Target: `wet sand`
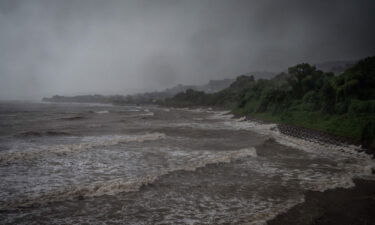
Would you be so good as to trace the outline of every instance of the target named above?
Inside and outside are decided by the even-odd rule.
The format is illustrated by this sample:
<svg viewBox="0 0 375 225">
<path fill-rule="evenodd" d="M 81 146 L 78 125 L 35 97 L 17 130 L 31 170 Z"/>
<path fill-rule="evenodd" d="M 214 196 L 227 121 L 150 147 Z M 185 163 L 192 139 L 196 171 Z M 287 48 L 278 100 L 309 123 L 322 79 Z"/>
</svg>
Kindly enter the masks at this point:
<svg viewBox="0 0 375 225">
<path fill-rule="evenodd" d="M 310 191 L 305 194 L 305 202 L 295 206 L 285 213 L 279 215 L 268 223 L 268 225 L 331 225 L 335 224 L 346 225 L 371 225 L 375 224 L 375 181 L 363 180 L 358 180 L 355 180 L 356 187 L 348 189 L 339 188 L 325 191 L 326 192 L 316 192 Z"/>
</svg>

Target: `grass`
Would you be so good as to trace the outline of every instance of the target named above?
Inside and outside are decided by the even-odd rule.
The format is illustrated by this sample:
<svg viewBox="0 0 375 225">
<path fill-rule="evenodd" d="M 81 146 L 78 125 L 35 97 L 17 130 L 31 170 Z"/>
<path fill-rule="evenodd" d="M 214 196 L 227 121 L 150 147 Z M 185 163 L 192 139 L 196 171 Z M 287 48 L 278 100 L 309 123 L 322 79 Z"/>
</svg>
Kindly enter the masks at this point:
<svg viewBox="0 0 375 225">
<path fill-rule="evenodd" d="M 325 132 L 339 136 L 346 137 L 350 138 L 356 141 L 360 141 L 362 136 L 362 132 L 368 121 L 375 121 L 375 115 L 371 115 L 367 114 L 359 115 L 346 114 L 342 115 L 330 115 L 324 114 L 320 112 L 296 111 L 291 111 L 286 113 L 278 114 L 274 114 L 269 112 L 261 113 L 245 113 L 240 109 L 236 109 L 232 111 L 238 114 L 247 115 L 261 120 L 283 124 L 286 124 L 298 126 Z"/>
</svg>

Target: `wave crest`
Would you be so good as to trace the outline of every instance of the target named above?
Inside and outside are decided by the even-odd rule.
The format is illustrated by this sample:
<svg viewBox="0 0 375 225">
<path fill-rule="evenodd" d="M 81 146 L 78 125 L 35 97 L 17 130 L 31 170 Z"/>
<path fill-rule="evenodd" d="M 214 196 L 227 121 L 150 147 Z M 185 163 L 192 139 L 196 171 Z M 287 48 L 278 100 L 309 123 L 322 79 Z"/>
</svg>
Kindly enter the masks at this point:
<svg viewBox="0 0 375 225">
<path fill-rule="evenodd" d="M 153 141 L 166 138 L 166 135 L 162 133 L 148 133 L 150 134 L 138 135 L 118 135 L 96 136 L 84 137 L 80 143 L 68 144 L 62 144 L 49 146 L 45 146 L 31 147 L 25 150 L 20 150 L 14 149 L 9 152 L 1 153 L 0 156 L 0 164 L 6 164 L 14 161 L 30 159 L 47 154 L 52 154 L 63 155 L 75 152 L 83 151 L 91 148 L 105 146 L 111 146 L 116 145 L 123 142 L 136 142 Z"/>
<path fill-rule="evenodd" d="M 106 195 L 112 195 L 123 192 L 127 192 L 138 191 L 142 186 L 153 183 L 162 176 L 177 171 L 193 171 L 211 164 L 224 163 L 229 163 L 233 161 L 247 157 L 257 157 L 256 148 L 250 147 L 252 148 L 248 148 L 232 151 L 225 151 L 215 152 L 215 154 L 208 156 L 202 153 L 206 158 L 199 157 L 194 161 L 189 160 L 187 164 L 183 165 L 175 166 L 171 168 L 158 171 L 154 174 L 150 174 L 146 176 L 137 178 L 132 180 L 126 180 L 121 178 L 105 181 L 94 182 L 88 185 L 83 185 L 72 187 L 69 189 L 55 191 L 45 194 L 39 196 L 24 198 L 3 203 L 0 209 L 2 210 L 13 209 L 19 207 L 28 207 L 37 204 L 41 204 L 51 202 L 68 200 L 69 199 L 82 199 L 86 197 L 90 197 Z"/>
<path fill-rule="evenodd" d="M 314 140 L 304 139 L 287 135 L 282 133 L 278 128 L 277 124 L 266 124 L 254 121 L 245 120 L 244 118 L 236 119 L 232 119 L 233 115 L 228 115 L 227 111 L 223 112 L 219 112 L 213 115 L 212 118 L 224 120 L 223 121 L 224 126 L 232 129 L 239 130 L 248 130 L 256 132 L 263 135 L 266 135 L 273 138 L 277 142 L 283 145 L 306 151 L 311 152 L 327 155 L 328 154 L 340 155 L 346 157 L 356 158 L 364 160 L 371 160 L 371 156 L 362 151 L 360 146 L 349 145 L 343 144 L 338 144 L 319 142 L 314 142 Z"/>
</svg>

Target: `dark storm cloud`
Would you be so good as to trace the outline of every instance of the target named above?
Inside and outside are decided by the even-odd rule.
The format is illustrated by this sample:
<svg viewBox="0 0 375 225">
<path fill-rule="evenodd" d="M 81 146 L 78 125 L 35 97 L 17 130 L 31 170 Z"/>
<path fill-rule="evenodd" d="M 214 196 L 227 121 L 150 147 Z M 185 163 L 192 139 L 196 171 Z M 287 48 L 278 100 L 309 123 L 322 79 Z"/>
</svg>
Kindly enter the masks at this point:
<svg viewBox="0 0 375 225">
<path fill-rule="evenodd" d="M 314 1 L 288 0 L 282 1 L 260 0 L 154 0 L 112 1 L 86 0 L 74 1 L 0 0 L 0 99 L 17 99 L 38 98 L 55 94 L 77 94 L 84 93 L 121 94 L 169 87 L 178 83 L 195 84 L 206 82 L 208 79 L 229 77 L 256 70 L 266 70 L 277 71 L 300 62 L 317 62 L 329 60 L 356 59 L 375 54 L 375 32 L 372 28 L 375 18 L 375 4 L 373 0 L 333 1 Z"/>
</svg>

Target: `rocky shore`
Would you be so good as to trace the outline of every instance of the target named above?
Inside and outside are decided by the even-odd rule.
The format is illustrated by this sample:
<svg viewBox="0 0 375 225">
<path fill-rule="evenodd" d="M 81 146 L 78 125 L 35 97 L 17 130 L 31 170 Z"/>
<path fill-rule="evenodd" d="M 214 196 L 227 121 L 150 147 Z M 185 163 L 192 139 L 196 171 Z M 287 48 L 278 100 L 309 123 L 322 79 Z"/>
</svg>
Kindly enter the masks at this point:
<svg viewBox="0 0 375 225">
<path fill-rule="evenodd" d="M 330 134 L 329 133 L 311 129 L 292 125 L 284 124 L 277 124 L 277 127 L 280 132 L 286 135 L 302 139 L 311 142 L 322 144 L 330 144 L 340 146 L 349 145 L 353 145 L 362 146 L 358 151 L 364 151 L 369 154 L 375 157 L 375 149 L 367 147 L 363 147 L 362 143 L 353 140 L 349 138 L 343 137 L 338 136 Z M 269 122 L 246 116 L 246 120 L 253 121 L 259 123 L 267 123 Z M 234 115 L 235 118 L 239 118 L 239 115 Z"/>
</svg>

